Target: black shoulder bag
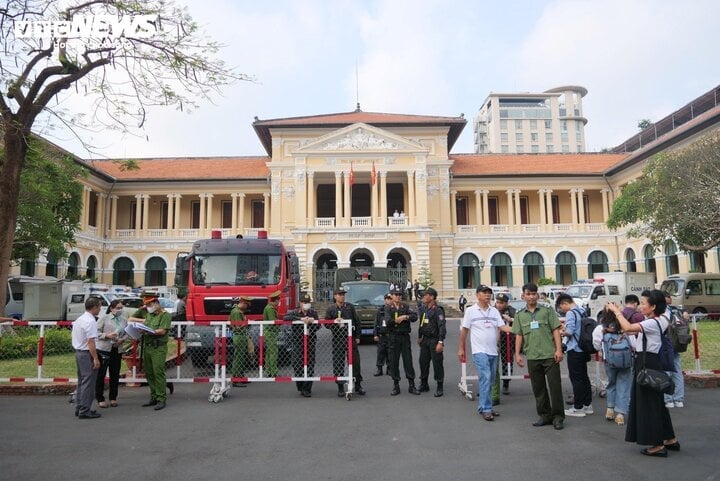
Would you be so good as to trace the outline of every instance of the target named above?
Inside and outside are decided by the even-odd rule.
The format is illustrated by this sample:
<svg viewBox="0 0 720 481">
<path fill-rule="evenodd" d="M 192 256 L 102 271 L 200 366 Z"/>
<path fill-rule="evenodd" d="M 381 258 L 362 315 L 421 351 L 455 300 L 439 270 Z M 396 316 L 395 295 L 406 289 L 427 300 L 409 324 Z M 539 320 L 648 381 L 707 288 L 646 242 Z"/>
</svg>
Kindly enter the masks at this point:
<svg viewBox="0 0 720 481">
<path fill-rule="evenodd" d="M 642 366 L 636 376 L 636 382 L 640 387 L 662 393 L 672 395 L 675 390 L 675 386 L 671 377 L 664 371 L 647 368 L 645 364 L 647 346 L 646 335 L 641 325 L 643 332 L 643 339 Z"/>
</svg>

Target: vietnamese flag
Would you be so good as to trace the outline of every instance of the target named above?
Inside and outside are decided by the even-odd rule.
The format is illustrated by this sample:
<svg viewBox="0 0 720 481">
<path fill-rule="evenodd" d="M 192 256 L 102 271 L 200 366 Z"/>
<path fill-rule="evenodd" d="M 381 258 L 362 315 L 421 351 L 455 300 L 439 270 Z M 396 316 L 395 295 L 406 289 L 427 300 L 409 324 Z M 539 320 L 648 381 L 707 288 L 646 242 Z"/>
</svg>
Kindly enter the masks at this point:
<svg viewBox="0 0 720 481">
<path fill-rule="evenodd" d="M 354 184 L 354 173 L 353 169 L 352 162 L 351 163 L 349 177 L 349 185 L 352 187 Z"/>
<path fill-rule="evenodd" d="M 371 178 L 371 184 L 374 185 L 375 185 L 376 181 L 376 175 L 377 177 L 375 166 L 373 161 L 372 165 Z"/>
</svg>

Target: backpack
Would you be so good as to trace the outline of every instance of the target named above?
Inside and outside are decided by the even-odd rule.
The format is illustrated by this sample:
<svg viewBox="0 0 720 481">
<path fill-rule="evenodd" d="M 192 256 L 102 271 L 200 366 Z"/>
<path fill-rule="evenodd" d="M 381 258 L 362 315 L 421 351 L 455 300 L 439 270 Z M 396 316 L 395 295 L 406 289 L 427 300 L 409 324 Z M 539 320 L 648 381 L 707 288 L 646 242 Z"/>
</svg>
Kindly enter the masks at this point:
<svg viewBox="0 0 720 481">
<path fill-rule="evenodd" d="M 667 333 L 672 343 L 674 351 L 679 353 L 687 351 L 689 345 L 692 340 L 692 336 L 689 325 L 678 311 L 670 308 L 671 316 L 668 320 L 669 322 Z"/>
<path fill-rule="evenodd" d="M 631 367 L 632 363 L 632 350 L 629 340 L 625 334 L 611 332 L 603 334 L 603 356 L 608 367 L 619 369 L 626 369 Z"/>
<path fill-rule="evenodd" d="M 662 370 L 670 372 L 675 372 L 674 358 L 675 354 L 672 343 L 668 336 L 663 332 L 660 333 L 661 343 L 660 349 L 658 352 L 658 356 L 660 364 Z M 662 329 L 658 320 L 654 319 L 657 324 L 660 330 Z"/>
<path fill-rule="evenodd" d="M 584 313 L 579 309 L 572 309 L 579 315 L 580 319 L 578 323 L 578 329 L 576 330 L 577 336 L 576 336 L 579 348 L 584 352 L 588 354 L 593 354 L 597 352 L 593 345 L 593 338 L 592 334 L 598 323 L 595 319 L 584 315 Z"/>
</svg>

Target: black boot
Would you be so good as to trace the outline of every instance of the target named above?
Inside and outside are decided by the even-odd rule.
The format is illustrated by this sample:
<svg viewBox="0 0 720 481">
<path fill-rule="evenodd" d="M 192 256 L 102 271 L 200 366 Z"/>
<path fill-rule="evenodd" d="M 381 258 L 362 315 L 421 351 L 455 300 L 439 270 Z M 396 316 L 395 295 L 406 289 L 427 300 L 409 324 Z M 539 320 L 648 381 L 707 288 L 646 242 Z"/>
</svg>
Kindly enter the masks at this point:
<svg viewBox="0 0 720 481">
<path fill-rule="evenodd" d="M 344 385 L 340 383 L 338 385 L 338 391 L 337 396 L 339 397 L 343 397 L 345 396 Z"/>
<path fill-rule="evenodd" d="M 443 396 L 443 383 L 442 381 L 438 381 L 437 384 L 436 393 L 435 391 L 434 397 L 439 397 Z"/>
<path fill-rule="evenodd" d="M 383 371 L 382 366 L 377 366 L 376 373 L 375 371 L 374 376 L 381 376 L 383 375 Z"/>
<path fill-rule="evenodd" d="M 414 380 L 408 380 L 409 387 L 408 388 L 408 392 L 411 394 L 420 395 L 420 391 L 416 388 Z"/>
<path fill-rule="evenodd" d="M 366 392 L 363 388 L 360 381 L 357 381 L 356 384 L 356 391 L 359 395 L 363 396 L 367 393 Z"/>
<path fill-rule="evenodd" d="M 391 392 L 391 396 L 395 396 L 400 394 L 401 390 L 400 391 L 399 381 L 394 381 L 394 384 L 393 389 Z"/>
<path fill-rule="evenodd" d="M 509 380 L 503 380 L 502 394 L 506 395 L 510 394 L 509 387 Z"/>
<path fill-rule="evenodd" d="M 419 389 L 420 392 L 429 392 L 430 388 L 429 387 L 428 380 L 426 379 L 421 379 L 421 381 Z"/>
</svg>

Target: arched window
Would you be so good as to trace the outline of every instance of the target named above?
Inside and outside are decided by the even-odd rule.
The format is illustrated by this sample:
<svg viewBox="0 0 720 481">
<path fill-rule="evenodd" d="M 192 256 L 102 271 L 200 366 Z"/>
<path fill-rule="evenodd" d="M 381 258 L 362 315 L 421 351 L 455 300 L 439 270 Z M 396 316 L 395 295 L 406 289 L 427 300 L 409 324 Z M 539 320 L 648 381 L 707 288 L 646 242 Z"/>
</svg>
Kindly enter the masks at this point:
<svg viewBox="0 0 720 481">
<path fill-rule="evenodd" d="M 556 257 L 555 264 L 556 262 L 556 282 L 563 285 L 569 285 L 573 283 L 577 280 L 576 263 L 576 259 L 574 255 L 567 251 L 561 251 Z"/>
<path fill-rule="evenodd" d="M 46 264 L 45 275 L 48 276 L 57 277 L 58 271 L 57 259 L 55 255 L 51 253 L 48 253 L 46 259 Z"/>
<path fill-rule="evenodd" d="M 86 275 L 87 279 L 95 279 L 96 270 L 97 266 L 97 260 L 95 256 L 89 256 L 87 262 L 87 266 Z"/>
<path fill-rule="evenodd" d="M 671 240 L 667 240 L 664 244 L 664 248 L 666 268 L 666 274 L 669 275 L 679 273 L 679 261 L 677 253 L 677 247 L 675 243 Z"/>
<path fill-rule="evenodd" d="M 496 253 L 491 259 L 491 281 L 493 285 L 510 287 L 513 286 L 512 265 L 511 257 L 504 253 Z"/>
<path fill-rule="evenodd" d="M 134 286 L 134 265 L 131 259 L 125 257 L 121 257 L 116 260 L 113 265 L 113 284 L 117 285 Z"/>
<path fill-rule="evenodd" d="M 693 272 L 706 272 L 706 268 L 705 261 L 706 252 L 689 252 L 690 264 L 690 270 Z"/>
<path fill-rule="evenodd" d="M 20 266 L 20 271 L 21 275 L 31 276 L 35 276 L 35 269 L 36 263 L 34 259 L 22 259 Z"/>
<path fill-rule="evenodd" d="M 145 271 L 145 286 L 162 286 L 166 285 L 166 272 L 167 264 L 161 257 L 152 257 L 146 262 Z"/>
<path fill-rule="evenodd" d="M 601 251 L 592 251 L 588 257 L 588 276 L 591 280 L 594 277 L 595 273 L 604 272 L 608 272 L 608 260 L 606 255 Z"/>
<path fill-rule="evenodd" d="M 539 279 L 544 277 L 544 260 L 541 254 L 535 252 L 531 252 L 526 254 L 523 260 L 524 268 L 523 266 L 524 276 L 524 283 L 538 283 Z"/>
<path fill-rule="evenodd" d="M 70 279 L 76 279 L 78 275 L 79 255 L 74 252 L 69 255 L 68 260 L 67 277 Z"/>
<path fill-rule="evenodd" d="M 645 263 L 645 272 L 651 272 L 655 274 L 655 282 L 657 282 L 657 273 L 656 262 L 654 257 L 655 253 L 655 249 L 652 245 L 648 244 L 643 249 L 643 255 L 645 259 L 644 263 Z"/>
<path fill-rule="evenodd" d="M 474 289 L 479 285 L 481 276 L 481 269 L 478 258 L 475 254 L 469 253 L 464 253 L 458 260 L 458 289 Z"/>
<path fill-rule="evenodd" d="M 633 248 L 628 248 L 625 253 L 626 267 L 626 272 L 637 272 L 637 266 L 635 260 L 635 254 Z"/>
</svg>

